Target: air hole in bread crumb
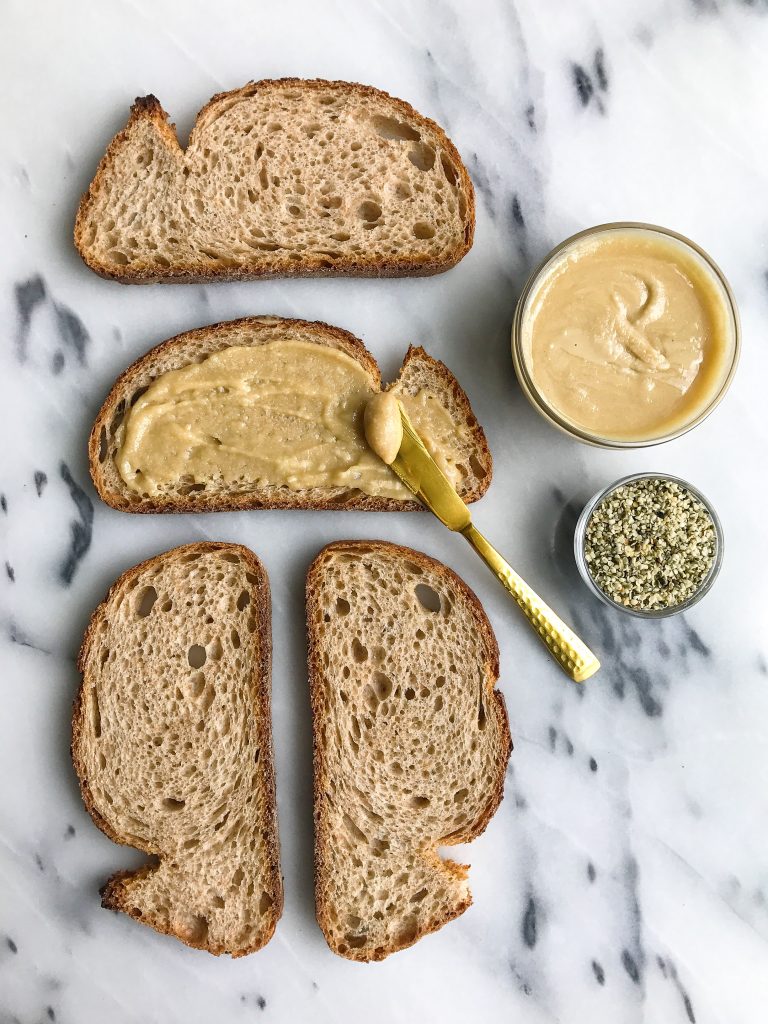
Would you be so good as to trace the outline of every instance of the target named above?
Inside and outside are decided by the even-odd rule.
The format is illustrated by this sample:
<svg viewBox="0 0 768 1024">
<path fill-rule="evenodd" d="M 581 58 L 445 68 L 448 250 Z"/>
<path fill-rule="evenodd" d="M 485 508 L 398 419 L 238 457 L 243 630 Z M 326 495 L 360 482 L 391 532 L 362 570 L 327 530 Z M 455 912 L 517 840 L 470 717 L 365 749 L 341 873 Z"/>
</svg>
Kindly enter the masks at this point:
<svg viewBox="0 0 768 1024">
<path fill-rule="evenodd" d="M 469 460 L 471 468 L 477 478 L 482 479 L 487 475 L 487 471 L 480 461 L 476 454 L 472 453 Z"/>
<path fill-rule="evenodd" d="M 91 725 L 94 736 L 98 739 L 101 735 L 101 720 L 99 702 L 96 687 L 92 686 L 90 692 L 90 711 Z"/>
<path fill-rule="evenodd" d="M 370 685 L 366 684 L 363 691 L 363 701 L 374 715 L 378 707 L 378 702 L 376 694 L 372 687 Z"/>
<path fill-rule="evenodd" d="M 373 683 L 376 695 L 380 701 L 384 701 L 391 695 L 393 687 L 392 680 L 382 672 L 376 671 L 373 675 Z"/>
<path fill-rule="evenodd" d="M 263 891 L 260 898 L 259 905 L 259 912 L 262 914 L 266 913 L 273 905 L 272 897 L 265 891 Z"/>
<path fill-rule="evenodd" d="M 335 609 L 337 614 L 344 616 L 349 615 L 351 608 L 350 603 L 346 599 L 339 597 L 337 599 Z"/>
<path fill-rule="evenodd" d="M 181 922 L 177 922 L 176 929 L 181 937 L 187 942 L 201 944 L 205 941 L 208 933 L 208 921 L 203 915 L 192 915 L 187 921 Z"/>
<path fill-rule="evenodd" d="M 419 583 L 415 588 L 415 595 L 420 604 L 427 610 L 436 613 L 441 610 L 441 599 L 439 594 L 432 588 L 425 584 Z"/>
<path fill-rule="evenodd" d="M 435 712 L 439 712 L 444 707 L 444 701 L 442 696 L 438 695 L 435 699 L 434 704 L 434 708 Z"/>
<path fill-rule="evenodd" d="M 421 171 L 428 171 L 433 167 L 435 160 L 435 151 L 428 143 L 421 142 L 414 147 L 408 154 L 409 161 Z"/>
<path fill-rule="evenodd" d="M 209 644 L 210 650 L 210 657 L 214 660 L 220 660 L 223 655 L 223 648 L 221 642 L 217 637 Z"/>
<path fill-rule="evenodd" d="M 163 809 L 170 812 L 177 812 L 184 809 L 185 805 L 185 800 L 167 797 L 163 799 L 162 804 Z"/>
<path fill-rule="evenodd" d="M 447 158 L 444 154 L 441 154 L 440 160 L 444 175 L 449 184 L 455 186 L 458 179 L 458 175 L 455 167 Z"/>
<path fill-rule="evenodd" d="M 148 586 L 143 589 L 140 594 L 137 601 L 136 608 L 137 614 L 141 617 L 147 617 L 151 612 L 158 598 L 157 590 L 153 586 Z"/>
<path fill-rule="evenodd" d="M 412 944 L 416 940 L 418 933 L 418 922 L 414 917 L 405 921 L 402 926 L 395 939 L 396 946 Z"/>
<path fill-rule="evenodd" d="M 193 676 L 190 685 L 190 693 L 193 699 L 198 699 L 201 695 L 205 686 L 205 677 L 204 673 L 200 672 Z"/>
<path fill-rule="evenodd" d="M 381 115 L 377 115 L 372 118 L 373 126 L 377 134 L 382 138 L 388 140 L 415 141 L 421 140 L 419 132 L 409 125 L 394 118 L 388 117 Z"/>
<path fill-rule="evenodd" d="M 425 240 L 433 238 L 435 234 L 435 230 L 433 226 L 425 222 L 418 222 L 413 225 L 412 231 L 414 236 L 418 239 Z"/>
<path fill-rule="evenodd" d="M 123 421 L 125 410 L 125 402 L 121 401 L 117 407 L 115 414 L 110 425 L 110 434 L 113 438 Z"/>
<path fill-rule="evenodd" d="M 453 799 L 455 803 L 463 803 L 466 799 L 469 792 L 467 788 L 463 788 L 456 791 L 454 795 Z"/>
<path fill-rule="evenodd" d="M 189 664 L 192 668 L 201 668 L 205 663 L 207 659 L 205 648 L 200 645 L 194 644 L 188 649 L 187 656 Z"/>
<path fill-rule="evenodd" d="M 106 459 L 108 454 L 108 442 L 106 428 L 102 427 L 100 432 L 99 449 L 99 462 L 103 463 Z"/>
<path fill-rule="evenodd" d="M 374 223 L 378 221 L 382 213 L 382 209 L 380 205 L 374 201 L 370 200 L 366 200 L 358 207 L 358 214 L 360 218 L 369 223 Z"/>
<path fill-rule="evenodd" d="M 237 609 L 242 612 L 250 603 L 250 595 L 247 590 L 243 590 L 238 597 L 237 602 Z"/>
<path fill-rule="evenodd" d="M 412 796 L 410 802 L 411 806 L 418 809 L 422 809 L 429 806 L 430 802 L 429 798 L 424 796 Z"/>
<path fill-rule="evenodd" d="M 357 637 L 353 638 L 351 647 L 354 660 L 358 663 L 364 663 L 368 658 L 368 650 L 365 646 L 361 644 Z"/>
<path fill-rule="evenodd" d="M 348 814 L 344 812 L 342 819 L 344 825 L 349 833 L 356 841 L 367 845 L 368 840 L 365 834 L 356 824 Z"/>
<path fill-rule="evenodd" d="M 417 892 L 410 897 L 410 902 L 415 903 L 421 902 L 428 894 L 428 890 L 425 888 L 423 888 Z"/>
<path fill-rule="evenodd" d="M 406 700 L 412 700 L 416 695 L 415 689 L 411 687 L 406 687 L 404 694 Z"/>
<path fill-rule="evenodd" d="M 241 645 L 241 642 L 239 634 L 237 631 L 233 629 L 230 635 L 232 645 L 235 649 L 239 649 Z"/>
<path fill-rule="evenodd" d="M 214 908 L 220 909 L 224 908 L 225 902 L 223 898 L 218 895 L 214 895 L 211 899 L 211 903 Z"/>
</svg>

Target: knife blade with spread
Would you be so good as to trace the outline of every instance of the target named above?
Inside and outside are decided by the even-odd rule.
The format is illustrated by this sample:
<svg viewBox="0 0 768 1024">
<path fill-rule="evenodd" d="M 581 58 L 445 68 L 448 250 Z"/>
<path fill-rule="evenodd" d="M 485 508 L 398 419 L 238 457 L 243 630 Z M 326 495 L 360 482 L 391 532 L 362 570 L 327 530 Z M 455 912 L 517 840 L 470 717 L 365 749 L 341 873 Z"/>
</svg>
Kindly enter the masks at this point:
<svg viewBox="0 0 768 1024">
<path fill-rule="evenodd" d="M 469 543 L 514 599 L 550 653 L 573 681 L 584 682 L 599 669 L 600 663 L 594 654 L 511 567 L 473 524 L 469 510 L 429 453 L 398 400 L 391 394 L 384 392 L 375 396 L 369 401 L 365 411 L 365 433 L 368 444 L 425 506 L 449 529 L 462 535 Z"/>
</svg>

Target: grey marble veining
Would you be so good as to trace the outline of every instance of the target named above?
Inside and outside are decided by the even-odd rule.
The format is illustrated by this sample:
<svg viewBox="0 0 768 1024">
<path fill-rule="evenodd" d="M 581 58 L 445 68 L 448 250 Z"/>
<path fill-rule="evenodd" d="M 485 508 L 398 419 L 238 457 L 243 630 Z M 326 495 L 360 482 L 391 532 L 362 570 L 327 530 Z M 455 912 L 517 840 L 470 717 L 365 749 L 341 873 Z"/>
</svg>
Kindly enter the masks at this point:
<svg viewBox="0 0 768 1024">
<path fill-rule="evenodd" d="M 201 0 L 95 4 L 7 3 L 0 15 L 0 63 L 4 77 L 0 195 L 4 233 L 0 256 L 0 400 L 4 439 L 0 473 L 0 1022 L 11 1024 L 221 1020 L 352 1022 L 513 1020 L 529 1024 L 761 1024 L 768 1013 L 768 551 L 765 478 L 768 285 L 768 119 L 768 4 L 754 0 L 650 0 L 649 4 L 490 0 L 228 3 L 212 8 Z M 565 683 L 501 591 L 460 541 L 419 516 L 275 512 L 168 517 L 129 517 L 103 507 L 88 478 L 86 439 L 91 422 L 117 372 L 153 344 L 188 327 L 254 313 L 294 315 L 336 323 L 362 337 L 391 377 L 410 342 L 422 343 L 459 375 L 487 432 L 495 460 L 494 485 L 474 513 L 478 524 L 598 651 L 605 668 L 583 688 Z M 273 710 L 286 911 L 273 940 L 261 953 L 235 962 L 191 950 L 99 907 L 98 888 L 114 869 L 141 864 L 142 856 L 101 836 L 82 807 L 68 752 L 76 653 L 89 613 L 121 570 L 163 549 L 201 537 L 243 542 L 263 557 L 272 582 L 275 655 Z M 304 661 L 302 576 L 322 544 L 341 537 L 382 537 L 422 548 L 455 568 L 479 594 L 496 630 L 515 747 L 500 810 L 481 839 L 450 854 L 470 863 L 474 905 L 460 920 L 379 966 L 360 967 L 330 954 L 312 917 L 310 728 Z M 479 198 L 476 245 L 455 271 L 423 281 L 276 281 L 238 285 L 126 288 L 99 279 L 82 265 L 70 241 L 74 210 L 110 137 L 124 122 L 133 96 L 155 92 L 186 139 L 197 111 L 213 93 L 255 78 L 289 75 L 349 78 L 383 87 L 445 125 L 470 169 Z M 516 296 L 530 270 L 552 245 L 583 226 L 617 219 L 659 222 L 693 237 L 722 265 L 738 296 L 745 339 L 741 366 L 724 405 L 691 434 L 660 448 L 628 453 L 593 451 L 558 434 L 533 412 L 515 385 L 508 335 Z M 716 588 L 689 614 L 660 622 L 631 621 L 598 604 L 579 582 L 569 547 L 582 502 L 612 478 L 642 469 L 669 471 L 691 480 L 711 498 L 725 523 L 727 556 Z"/>
</svg>

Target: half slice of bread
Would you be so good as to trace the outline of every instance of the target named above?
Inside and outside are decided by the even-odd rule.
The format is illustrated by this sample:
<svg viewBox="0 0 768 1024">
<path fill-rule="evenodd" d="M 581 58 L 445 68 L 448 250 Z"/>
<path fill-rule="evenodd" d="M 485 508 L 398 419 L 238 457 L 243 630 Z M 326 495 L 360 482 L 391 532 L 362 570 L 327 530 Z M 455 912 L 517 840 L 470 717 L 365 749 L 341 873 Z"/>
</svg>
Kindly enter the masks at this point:
<svg viewBox="0 0 768 1024">
<path fill-rule="evenodd" d="M 247 279 L 282 276 L 404 276 L 436 274 L 455 265 L 472 246 L 475 218 L 473 185 L 457 151 L 441 128 L 406 103 L 379 90 L 352 82 L 290 79 L 255 81 L 240 89 L 214 96 L 198 115 L 186 152 L 180 147 L 174 126 L 154 95 L 137 99 L 126 127 L 113 139 L 78 210 L 74 241 L 85 262 L 100 275 L 127 283 Z"/>
<path fill-rule="evenodd" d="M 477 597 L 453 571 L 422 553 L 383 542 L 338 542 L 325 548 L 310 567 L 307 579 L 308 656 L 314 739 L 316 917 L 333 952 L 357 961 L 379 960 L 412 944 L 464 912 L 472 904 L 465 866 L 439 856 L 438 847 L 472 840 L 483 831 L 500 802 L 511 743 L 504 697 L 493 687 L 498 677 L 498 650 L 494 634 Z"/>
<path fill-rule="evenodd" d="M 239 956 L 258 950 L 270 940 L 283 908 L 275 798 L 270 709 L 271 634 L 269 585 L 265 570 L 252 552 L 236 544 L 198 543 L 170 550 L 129 570 L 118 579 L 90 619 L 78 660 L 83 679 L 74 706 L 72 754 L 84 801 L 96 825 L 111 839 L 154 855 L 158 860 L 134 872 L 118 871 L 102 889 L 102 903 L 197 948 Z"/>
<path fill-rule="evenodd" d="M 100 497 L 113 508 L 136 513 L 226 511 L 252 509 L 342 509 L 376 511 L 410 511 L 423 509 L 417 500 L 368 495 L 355 487 L 327 485 L 302 488 L 265 484 L 254 477 L 233 482 L 222 479 L 193 480 L 182 475 L 175 484 L 155 495 L 143 494 L 128 486 L 121 476 L 116 461 L 124 441 L 126 414 L 147 388 L 161 374 L 204 360 L 207 356 L 233 346 L 253 346 L 288 340 L 337 348 L 357 361 L 369 375 L 371 394 L 381 389 L 381 377 L 376 361 L 360 340 L 346 331 L 322 323 L 271 317 L 253 317 L 206 326 L 180 335 L 158 345 L 126 369 L 115 382 L 96 419 L 90 435 L 89 456 L 91 475 Z M 401 397 L 426 393 L 443 407 L 454 423 L 454 449 L 447 453 L 460 479 L 458 490 L 465 501 L 474 502 L 486 492 L 492 477 L 492 461 L 483 430 L 475 418 L 466 394 L 444 364 L 430 357 L 423 349 L 410 347 L 397 380 L 388 390 Z M 362 418 L 358 424 L 361 444 L 365 445 Z"/>
</svg>

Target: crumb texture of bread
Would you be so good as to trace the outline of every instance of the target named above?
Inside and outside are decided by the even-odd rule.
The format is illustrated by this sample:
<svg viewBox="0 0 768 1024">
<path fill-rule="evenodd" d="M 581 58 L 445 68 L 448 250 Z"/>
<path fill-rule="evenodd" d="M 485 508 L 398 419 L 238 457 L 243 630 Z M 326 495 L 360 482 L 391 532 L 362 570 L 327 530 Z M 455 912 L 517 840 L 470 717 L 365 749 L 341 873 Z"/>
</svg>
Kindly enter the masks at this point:
<svg viewBox="0 0 768 1024">
<path fill-rule="evenodd" d="M 406 103 L 372 87 L 336 81 L 285 79 L 253 82 L 240 89 L 217 95 L 200 111 L 186 151 L 181 149 L 174 127 L 154 95 L 135 100 L 127 126 L 113 139 L 78 210 L 74 241 L 85 262 L 99 274 L 124 282 L 197 281 L 284 276 L 406 276 L 438 273 L 455 265 L 472 246 L 475 216 L 474 190 L 461 158 L 442 128 Z"/>
<path fill-rule="evenodd" d="M 270 940 L 283 907 L 275 801 L 270 708 L 271 635 L 269 586 L 264 568 L 249 549 L 231 544 L 200 543 L 174 549 L 126 571 L 91 617 L 78 660 L 82 678 L 73 716 L 72 756 L 85 804 L 96 824 L 113 840 L 154 855 L 154 861 L 134 872 L 117 872 L 102 889 L 103 904 L 199 949 L 239 956 L 258 950 Z"/>
<path fill-rule="evenodd" d="M 261 316 L 214 324 L 190 331 L 157 345 L 123 372 L 113 386 L 93 424 L 89 444 L 89 460 L 92 479 L 101 499 L 113 508 L 132 513 L 228 511 L 251 509 L 316 509 L 378 511 L 410 511 L 423 509 L 417 500 L 368 495 L 358 488 L 334 485 L 301 488 L 269 484 L 248 477 L 234 482 L 218 479 L 197 480 L 186 476 L 160 493 L 148 497 L 127 486 L 115 463 L 124 440 L 126 414 L 154 380 L 164 373 L 201 360 L 230 346 L 252 346 L 287 340 L 334 347 L 356 359 L 369 374 L 371 391 L 381 389 L 381 377 L 376 361 L 357 337 L 341 329 L 319 322 Z M 390 387 L 394 394 L 412 396 L 425 391 L 444 407 L 456 425 L 456 450 L 450 454 L 460 477 L 459 494 L 467 503 L 476 501 L 486 492 L 492 478 L 492 459 L 484 433 L 472 411 L 467 396 L 447 367 L 418 347 L 409 348 L 398 378 Z"/>
<path fill-rule="evenodd" d="M 316 915 L 331 950 L 349 959 L 374 962 L 410 945 L 464 912 L 471 905 L 467 867 L 439 855 L 438 847 L 472 840 L 483 831 L 501 800 L 511 741 L 505 703 L 496 687 L 499 648 L 477 596 L 449 568 L 417 551 L 383 542 L 348 541 L 331 544 L 314 560 L 307 577 L 307 618 L 314 749 Z"/>
</svg>

